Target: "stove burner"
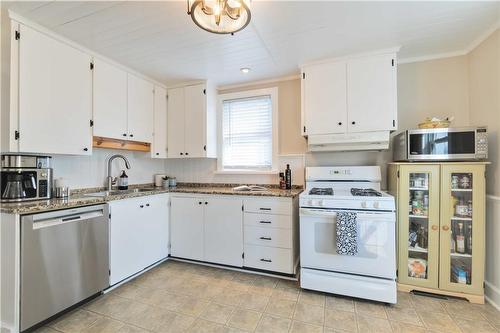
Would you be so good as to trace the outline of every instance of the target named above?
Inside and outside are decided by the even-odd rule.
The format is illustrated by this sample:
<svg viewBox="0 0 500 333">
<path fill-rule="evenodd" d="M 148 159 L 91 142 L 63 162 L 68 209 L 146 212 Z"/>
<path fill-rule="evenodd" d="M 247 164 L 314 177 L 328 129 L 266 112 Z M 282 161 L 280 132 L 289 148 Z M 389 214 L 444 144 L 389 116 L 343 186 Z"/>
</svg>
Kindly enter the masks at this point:
<svg viewBox="0 0 500 333">
<path fill-rule="evenodd" d="M 379 197 L 383 195 L 379 192 L 371 188 L 369 189 L 351 188 L 351 194 L 354 196 L 375 196 Z"/>
<path fill-rule="evenodd" d="M 309 192 L 310 195 L 333 195 L 333 189 L 331 188 L 312 188 Z"/>
</svg>

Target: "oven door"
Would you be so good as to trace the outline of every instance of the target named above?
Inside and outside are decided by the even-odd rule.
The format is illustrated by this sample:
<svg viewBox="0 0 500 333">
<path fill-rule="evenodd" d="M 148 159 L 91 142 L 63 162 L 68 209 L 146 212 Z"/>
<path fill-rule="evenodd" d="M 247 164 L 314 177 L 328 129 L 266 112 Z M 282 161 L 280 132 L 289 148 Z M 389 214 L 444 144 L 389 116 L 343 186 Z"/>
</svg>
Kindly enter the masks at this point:
<svg viewBox="0 0 500 333">
<path fill-rule="evenodd" d="M 355 256 L 336 254 L 336 219 L 338 210 L 324 209 L 300 208 L 300 252 L 301 268 L 307 268 L 391 279 L 396 279 L 395 216 L 395 212 L 351 211 L 357 213 L 358 252 Z"/>
<path fill-rule="evenodd" d="M 469 130 L 459 129 L 447 129 L 417 130 L 412 130 L 408 132 L 408 150 L 407 155 L 409 160 L 451 160 L 476 159 L 476 134 L 474 129 Z"/>
</svg>

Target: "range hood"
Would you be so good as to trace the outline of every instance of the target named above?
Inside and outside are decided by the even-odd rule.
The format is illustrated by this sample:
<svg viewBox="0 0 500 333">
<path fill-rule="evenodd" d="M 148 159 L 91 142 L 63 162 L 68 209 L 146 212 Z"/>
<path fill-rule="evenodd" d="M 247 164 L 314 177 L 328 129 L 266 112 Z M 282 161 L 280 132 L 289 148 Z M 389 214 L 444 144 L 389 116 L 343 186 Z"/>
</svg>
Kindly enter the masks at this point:
<svg viewBox="0 0 500 333">
<path fill-rule="evenodd" d="M 385 150 L 389 149 L 390 131 L 377 131 L 375 132 L 352 133 L 317 135 L 308 135 L 308 151 L 350 151 L 373 150 Z"/>
</svg>

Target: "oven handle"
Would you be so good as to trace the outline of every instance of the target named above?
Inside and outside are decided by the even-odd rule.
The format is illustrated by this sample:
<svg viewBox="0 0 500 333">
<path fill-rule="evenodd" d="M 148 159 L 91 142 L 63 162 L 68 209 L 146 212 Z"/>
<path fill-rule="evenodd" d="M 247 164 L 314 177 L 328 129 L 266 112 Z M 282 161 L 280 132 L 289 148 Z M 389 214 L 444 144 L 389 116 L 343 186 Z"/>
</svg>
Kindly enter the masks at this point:
<svg viewBox="0 0 500 333">
<path fill-rule="evenodd" d="M 372 217 L 372 218 L 376 216 L 379 217 L 382 215 L 386 215 L 389 213 L 387 212 L 373 212 L 354 210 L 337 210 L 327 209 L 329 210 L 321 209 L 300 208 L 300 215 L 317 216 L 337 217 L 336 216 L 338 212 L 352 212 L 357 213 L 357 214 L 359 218 L 368 217 Z"/>
</svg>

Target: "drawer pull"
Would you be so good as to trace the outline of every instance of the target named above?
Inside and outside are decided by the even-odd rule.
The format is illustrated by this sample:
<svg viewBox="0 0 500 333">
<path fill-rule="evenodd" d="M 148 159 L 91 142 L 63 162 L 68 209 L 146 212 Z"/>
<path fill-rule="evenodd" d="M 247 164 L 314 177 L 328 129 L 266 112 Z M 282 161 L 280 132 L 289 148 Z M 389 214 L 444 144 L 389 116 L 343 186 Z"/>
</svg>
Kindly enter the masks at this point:
<svg viewBox="0 0 500 333">
<path fill-rule="evenodd" d="M 263 207 L 259 208 L 260 210 L 265 211 L 271 211 L 271 208 L 261 208 Z"/>
<path fill-rule="evenodd" d="M 260 259 L 260 261 L 265 262 L 271 262 L 273 261 L 269 259 L 265 259 L 264 258 Z"/>
<path fill-rule="evenodd" d="M 261 220 L 260 222 L 259 220 L 259 223 L 264 224 L 270 224 L 273 222 L 269 221 L 265 221 Z"/>
<path fill-rule="evenodd" d="M 272 240 L 271 237 L 260 237 L 261 240 Z"/>
</svg>

